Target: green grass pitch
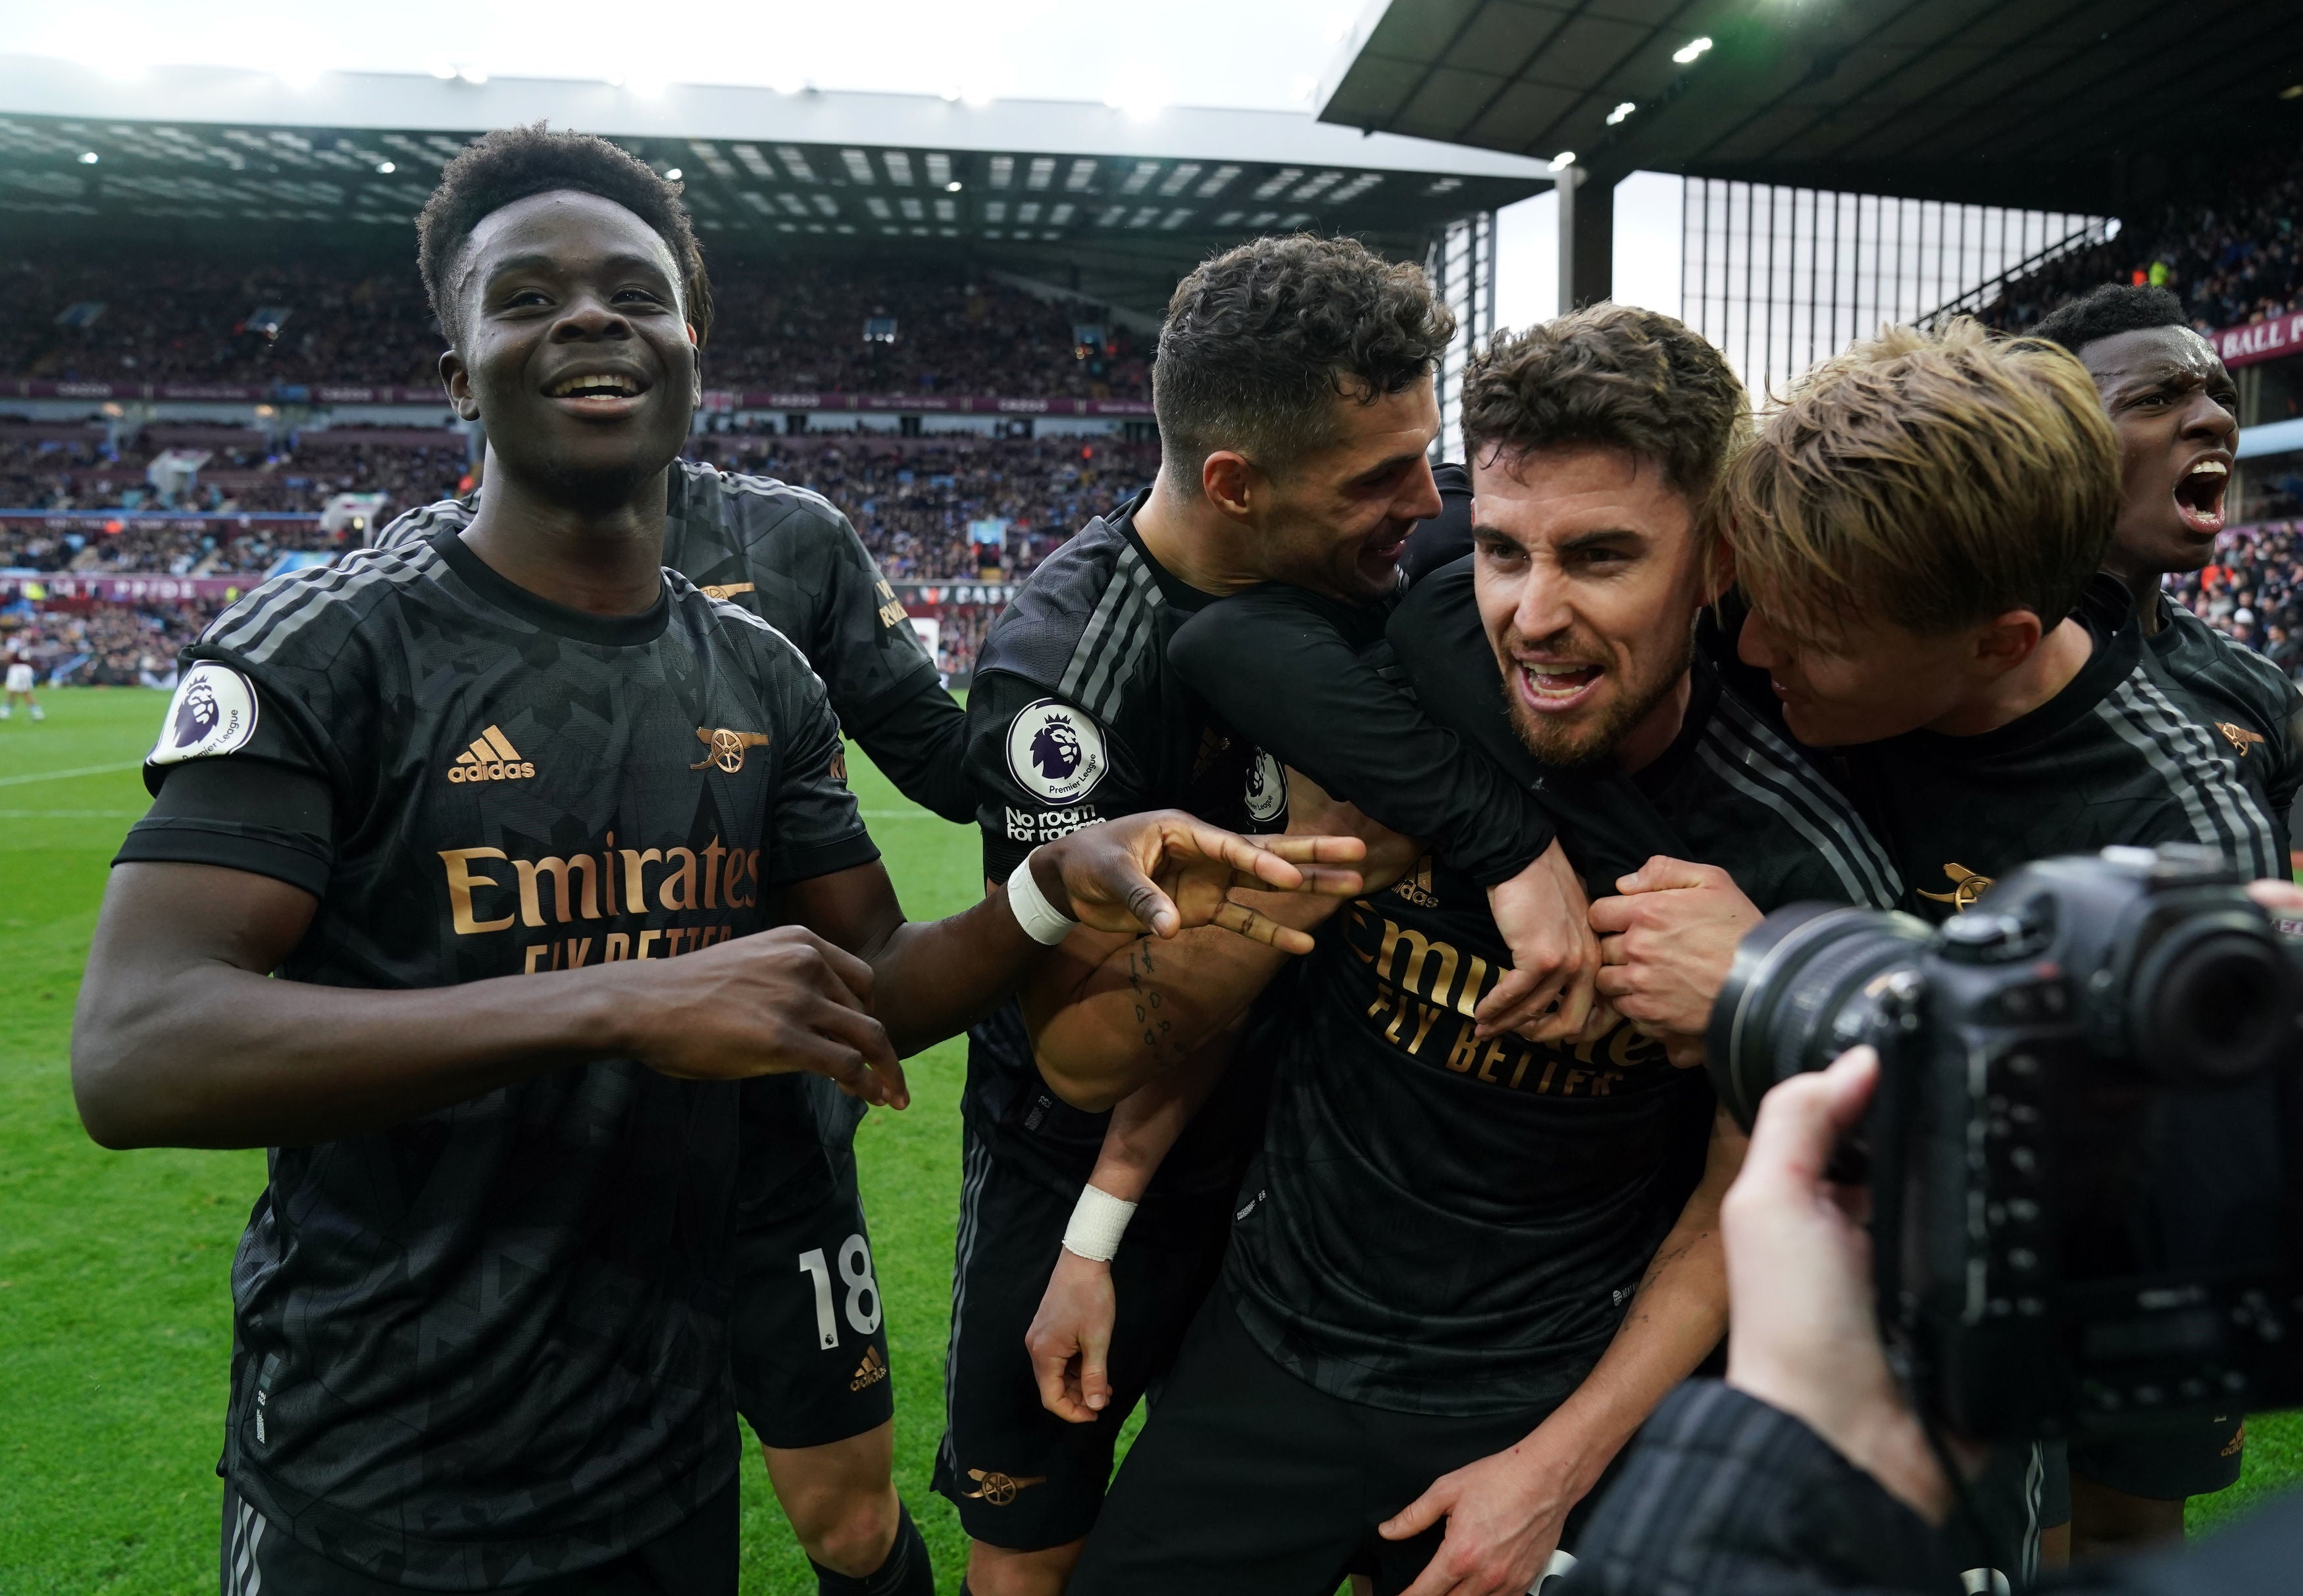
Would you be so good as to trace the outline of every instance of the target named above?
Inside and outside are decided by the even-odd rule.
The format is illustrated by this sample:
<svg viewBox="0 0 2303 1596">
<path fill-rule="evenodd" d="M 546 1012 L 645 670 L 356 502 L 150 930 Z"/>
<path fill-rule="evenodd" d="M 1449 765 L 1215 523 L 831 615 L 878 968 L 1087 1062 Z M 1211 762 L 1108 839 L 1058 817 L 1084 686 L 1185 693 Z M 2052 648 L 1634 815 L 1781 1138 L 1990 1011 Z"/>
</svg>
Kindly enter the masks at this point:
<svg viewBox="0 0 2303 1596">
<path fill-rule="evenodd" d="M 44 693 L 46 722 L 0 721 L 0 1591 L 13 1596 L 202 1596 L 215 1590 L 219 1448 L 229 1341 L 228 1260 L 264 1174 L 259 1153 L 106 1152 L 86 1140 L 72 1107 L 66 1066 L 70 1016 L 107 864 L 123 830 L 146 807 L 135 765 L 156 733 L 164 698 L 139 689 Z M 915 1105 L 902 1115 L 875 1111 L 859 1131 L 863 1176 L 894 1358 L 899 1484 L 935 1551 L 941 1590 L 957 1590 L 965 1550 L 954 1514 L 926 1485 L 940 1422 L 941 1373 L 958 1189 L 959 1044 L 945 1044 L 910 1063 Z M 850 760 L 856 787 L 910 914 L 923 918 L 955 911 L 981 892 L 975 837 L 912 807 L 858 755 Z M 808 1596 L 814 1584 L 754 1460 L 745 1471 L 745 1596 Z M 2195 1526 L 2303 1474 L 2303 1419 L 2282 1415 L 2252 1423 L 2246 1477 L 2232 1491 L 2194 1504 Z"/>
</svg>

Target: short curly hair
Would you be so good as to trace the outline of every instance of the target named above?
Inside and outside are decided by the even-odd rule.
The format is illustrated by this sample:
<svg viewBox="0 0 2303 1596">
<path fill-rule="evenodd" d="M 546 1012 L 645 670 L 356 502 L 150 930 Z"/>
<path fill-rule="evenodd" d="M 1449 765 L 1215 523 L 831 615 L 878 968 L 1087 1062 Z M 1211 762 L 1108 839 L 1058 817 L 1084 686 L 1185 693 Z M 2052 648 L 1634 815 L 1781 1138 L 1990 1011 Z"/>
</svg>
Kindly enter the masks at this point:
<svg viewBox="0 0 2303 1596">
<path fill-rule="evenodd" d="M 418 217 L 419 269 L 434 314 L 451 342 L 460 340 L 452 273 L 464 245 L 483 218 L 523 198 L 560 189 L 590 193 L 620 206 L 644 221 L 665 241 L 679 270 L 684 312 L 700 346 L 708 333 L 713 307 L 698 239 L 681 197 L 682 185 L 662 177 L 637 155 L 596 135 L 565 130 L 555 131 L 540 122 L 491 131 L 468 145 L 444 165 L 437 186 Z"/>
<path fill-rule="evenodd" d="M 1178 488 L 1197 494 L 1202 465 L 1216 449 L 1236 449 L 1266 472 L 1283 474 L 1305 456 L 1334 441 L 1333 400 L 1347 393 L 1366 401 L 1399 392 L 1430 375 L 1455 332 L 1455 320 L 1418 266 L 1384 260 L 1354 239 L 1299 234 L 1258 238 L 1204 261 L 1180 282 L 1169 302 L 1153 365 L 1153 394 L 1165 469 Z"/>
<path fill-rule="evenodd" d="M 2189 322 L 2177 296 L 2164 287 L 2115 283 L 2104 284 L 2048 315 L 2031 330 L 2031 336 L 2050 341 L 2076 353 L 2088 344 L 2122 333 L 2171 326 L 2189 328 Z"/>
<path fill-rule="evenodd" d="M 1608 301 L 1503 336 L 1469 363 L 1462 388 L 1462 426 L 1468 458 L 1584 446 L 1615 449 L 1657 466 L 1666 483 L 1693 503 L 1701 504 L 1726 460 L 1750 433 L 1749 403 L 1744 388 L 1717 348 L 1679 321 L 1654 311 Z"/>
<path fill-rule="evenodd" d="M 2119 445 L 2088 374 L 2071 352 L 2043 340 L 1995 337 L 1964 316 L 1933 332 L 1894 325 L 1810 369 L 1761 419 L 1754 442 L 1729 465 L 1716 496 L 1718 518 L 1751 601 L 1793 634 L 1825 642 L 1852 616 L 1877 616 L 1922 635 L 1944 635 L 2016 608 L 2030 609 L 2050 629 L 2073 611 L 2110 544 L 2122 498 Z"/>
</svg>

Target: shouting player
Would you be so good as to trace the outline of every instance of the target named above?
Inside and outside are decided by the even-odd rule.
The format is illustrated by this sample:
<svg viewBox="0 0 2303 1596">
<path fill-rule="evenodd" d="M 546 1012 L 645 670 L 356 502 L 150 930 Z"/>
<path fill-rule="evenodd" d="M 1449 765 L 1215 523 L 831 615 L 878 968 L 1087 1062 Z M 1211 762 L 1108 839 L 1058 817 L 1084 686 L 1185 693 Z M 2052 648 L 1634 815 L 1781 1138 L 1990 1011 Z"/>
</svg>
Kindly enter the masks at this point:
<svg viewBox="0 0 2303 1596">
<path fill-rule="evenodd" d="M 2267 813 L 2279 861 L 2290 858 L 2290 809 L 2303 780 L 2303 700 L 2275 664 L 2215 630 L 2160 591 L 2164 574 L 2197 570 L 2210 559 L 2220 531 L 2238 430 L 2236 387 L 2212 344 L 2190 327 L 2178 299 L 2165 289 L 2110 283 L 2043 319 L 2034 334 L 2072 350 L 2094 379 L 2122 448 L 2122 505 L 2105 567 L 2133 592 L 2146 649 L 2172 676 L 2193 692 L 2224 754 Z M 2082 1558 L 2183 1533 L 2185 1498 L 2225 1489 L 2238 1480 L 2243 1459 L 2243 1421 L 2236 1414 L 2163 1437 L 2073 1448 L 2070 1457 L 2070 1554 Z M 2063 1517 L 2051 1469 L 2046 1521 Z"/>
<path fill-rule="evenodd" d="M 1285 774 L 1174 677 L 1166 646 L 1177 626 L 1217 595 L 1280 578 L 1355 602 L 1391 591 L 1409 529 L 1440 508 L 1424 453 L 1438 426 L 1431 374 L 1452 326 L 1419 270 L 1385 263 L 1353 241 L 1264 239 L 1202 264 L 1173 297 L 1153 371 L 1163 466 L 1150 491 L 1088 526 L 1034 572 L 984 641 L 969 705 L 970 768 L 982 794 L 987 877 L 1000 878 L 1035 844 L 1094 819 L 1165 804 L 1244 827 L 1278 828 L 1286 811 Z M 1118 1426 L 1173 1350 L 1220 1259 L 1233 1193 L 1254 1140 L 1269 1067 L 1262 1049 L 1242 1046 L 1240 1068 L 1224 1070 L 1248 996 L 1218 1013 L 1191 1012 L 1196 972 L 1221 953 L 1202 937 L 1160 948 L 1083 934 L 1015 1004 L 972 1033 L 966 1114 L 966 1170 L 948 1369 L 948 1426 L 936 1474 L 972 1539 L 968 1584 L 976 1596 L 1037 1596 L 1059 1591 L 1101 1501 Z M 1071 1424 L 1044 1410 L 1025 1338 L 1066 1237 L 1111 1264 L 1120 1314 L 1106 1405 Z M 1468 804 L 1467 865 L 1485 883 L 1546 886 L 1560 910 L 1573 884 L 1535 810 L 1489 773 L 1494 804 Z M 1150 1189 L 1091 1187 L 1101 1151 L 1192 1123 Z M 1561 916 L 1548 989 L 1569 986 L 1597 953 L 1580 914 Z M 1135 995 L 1156 967 L 1165 995 L 1185 998 L 1153 1013 Z M 1531 1008 L 1544 1000 L 1540 978 L 1521 992 Z"/>
<path fill-rule="evenodd" d="M 797 1074 L 747 1086 L 744 1110 L 772 1149 L 743 1169 L 730 1339 L 738 1408 L 761 1441 L 772 1483 L 826 1596 L 864 1595 L 846 1581 L 865 1580 L 873 1592 L 928 1589 L 926 1551 L 892 1483 L 894 1405 L 885 1325 L 856 1176 L 854 1135 L 863 1105 L 820 1079 Z M 799 648 L 822 682 L 842 729 L 908 797 L 950 820 L 971 822 L 975 808 L 962 761 L 965 717 L 848 518 L 820 495 L 780 482 L 679 458 L 667 474 L 663 562 L 712 596 L 756 614 Z M 556 185 L 616 197 L 650 220 L 681 259 L 698 346 L 707 345 L 711 299 L 701 258 L 678 189 L 620 147 L 588 136 L 523 129 L 502 131 L 451 164 L 418 227 L 434 256 L 453 256 L 455 241 L 504 189 L 548 171 Z M 410 510 L 376 535 L 377 546 L 402 549 L 471 525 L 477 496 Z M 838 1281 L 837 1312 L 819 1289 Z"/>
<path fill-rule="evenodd" d="M 662 569 L 666 477 L 700 392 L 685 260 L 647 189 L 597 194 L 542 162 L 503 181 L 426 256 L 451 395 L 491 436 L 489 489 L 468 527 L 268 584 L 220 617 L 196 645 L 146 771 L 156 803 L 124 844 L 101 912 L 74 1031 L 74 1088 L 91 1134 L 106 1145 L 270 1146 L 270 1178 L 236 1258 L 222 1585 L 233 1595 L 406 1590 L 734 1591 L 737 1479 L 727 1335 L 738 1168 L 757 1156 L 735 1081 L 794 1069 L 827 1074 L 873 1102 L 906 1100 L 898 1057 L 967 1024 L 1013 987 L 1078 920 L 1172 932 L 1214 920 L 1286 939 L 1223 903 L 1229 884 L 1317 885 L 1279 855 L 1354 854 L 1355 845 L 1258 848 L 1180 815 L 1141 815 L 1051 842 L 975 909 L 937 924 L 907 924 L 844 783 L 837 723 L 803 659 L 761 620 Z"/>
<path fill-rule="evenodd" d="M 1715 1212 L 1742 1148 L 1699 1070 L 1625 1026 L 1554 1044 L 1480 1033 L 1472 1012 L 1505 953 L 1480 892 L 1438 858 L 1329 920 L 1267 1033 L 1279 1057 L 1269 1130 L 1243 1189 L 1227 1265 L 1114 1489 L 1073 1583 L 1076 1593 L 1193 1592 L 1323 1596 L 1349 1571 L 1389 1594 L 1520 1596 L 1541 1575 L 1577 1508 L 1656 1400 L 1714 1348 L 1725 1320 Z M 1503 701 L 1496 755 L 1531 787 L 1571 770 L 1615 773 L 1657 831 L 1771 904 L 1815 896 L 1882 904 L 1895 893 L 1884 859 L 1844 803 L 1692 659 L 1694 619 L 1724 580 L 1698 510 L 1744 421 L 1743 391 L 1716 349 L 1675 321 L 1649 312 L 1604 305 L 1502 342 L 1466 372 L 1464 423 L 1473 488 L 1473 556 L 1418 584 L 1391 628 L 1420 698 L 1467 705 L 1466 730 L 1485 736 L 1485 711 Z M 1570 856 L 1598 880 L 1631 873 L 1645 857 L 1588 848 L 1563 814 Z"/>
<path fill-rule="evenodd" d="M 1911 886 L 1911 911 L 1941 920 L 1976 903 L 1995 878 L 2033 859 L 2120 844 L 2201 844 L 2256 878 L 2284 875 L 2273 820 L 2235 770 L 2212 709 L 2144 643 L 2126 586 L 2097 573 L 2132 502 L 2122 495 L 2121 442 L 2081 363 L 2051 343 L 1994 339 L 1963 321 L 1936 336 L 1894 329 L 1808 373 L 1725 476 L 1722 517 L 1750 612 L 1720 641 L 1749 667 L 1746 688 L 1802 743 L 1832 749 L 1858 802 Z M 1717 882 L 1594 904 L 1609 963 L 1602 985 L 1624 1013 L 1666 1030 L 1700 1035 L 1748 911 Z M 2038 1525 L 2057 1516 L 2035 1477 L 1995 1552 L 2028 1575 Z"/>
</svg>

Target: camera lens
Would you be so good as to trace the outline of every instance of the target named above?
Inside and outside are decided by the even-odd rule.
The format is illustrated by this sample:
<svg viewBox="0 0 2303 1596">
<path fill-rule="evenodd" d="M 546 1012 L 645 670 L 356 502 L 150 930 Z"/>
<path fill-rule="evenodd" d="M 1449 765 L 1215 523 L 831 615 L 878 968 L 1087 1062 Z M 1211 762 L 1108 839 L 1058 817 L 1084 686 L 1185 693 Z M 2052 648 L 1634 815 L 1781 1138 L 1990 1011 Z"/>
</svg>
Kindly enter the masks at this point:
<svg viewBox="0 0 2303 1596">
<path fill-rule="evenodd" d="M 2231 1084 L 2291 1058 L 2296 1051 L 2298 994 L 2287 961 L 2264 931 L 2216 916 L 2178 925 L 2145 956 L 2131 993 L 2130 1016 L 2138 1062 L 2167 1076 L 2205 1085 Z"/>
<path fill-rule="evenodd" d="M 1707 1059 L 1718 1096 L 1741 1124 L 1750 1127 L 1764 1093 L 1788 1076 L 1824 1068 L 1843 1049 L 1870 1037 L 1881 978 L 1913 967 L 1930 933 L 1923 922 L 1902 913 L 1810 903 L 1792 906 L 1770 915 L 1742 939 L 1715 1005 L 1707 1036 Z"/>
</svg>

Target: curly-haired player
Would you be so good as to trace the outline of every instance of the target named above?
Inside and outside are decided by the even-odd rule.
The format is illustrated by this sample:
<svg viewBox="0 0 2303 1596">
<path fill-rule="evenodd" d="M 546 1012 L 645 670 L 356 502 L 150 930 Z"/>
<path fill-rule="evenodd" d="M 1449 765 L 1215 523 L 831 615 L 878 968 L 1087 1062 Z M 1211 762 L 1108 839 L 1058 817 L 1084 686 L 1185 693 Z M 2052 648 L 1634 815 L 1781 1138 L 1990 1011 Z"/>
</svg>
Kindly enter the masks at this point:
<svg viewBox="0 0 2303 1596">
<path fill-rule="evenodd" d="M 927 1581 L 926 1553 L 891 1481 L 894 1404 L 888 1335 L 853 1150 L 858 1105 L 824 1084 L 794 1077 L 747 1087 L 745 1111 L 773 1151 L 747 1167 L 736 1243 L 743 1260 L 730 1339 L 738 1409 L 757 1435 L 778 1496 L 827 1596 L 908 1589 L 902 1578 Z M 951 820 L 973 820 L 974 798 L 960 771 L 965 718 L 856 531 L 831 501 L 799 486 L 679 458 L 667 473 L 663 562 L 712 595 L 759 616 L 800 648 L 822 682 L 842 729 L 907 796 Z M 501 197 L 540 182 L 607 193 L 650 221 L 679 258 L 698 345 L 709 346 L 711 290 L 677 187 L 614 145 L 580 136 L 513 128 L 491 136 L 479 154 L 451 164 L 420 228 L 427 282 L 445 270 L 454 239 Z M 471 525 L 485 492 L 407 512 L 375 535 L 379 547 L 403 548 Z"/>
</svg>

